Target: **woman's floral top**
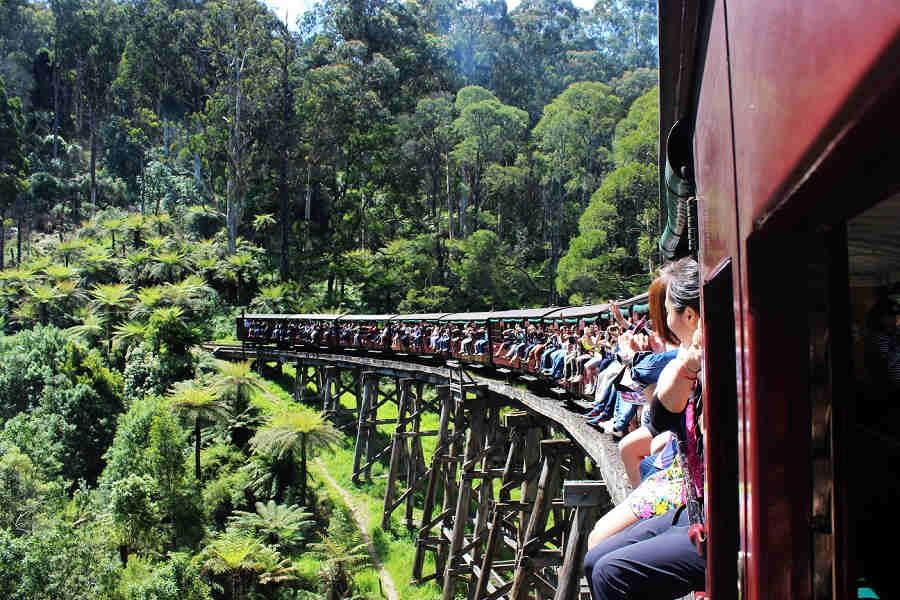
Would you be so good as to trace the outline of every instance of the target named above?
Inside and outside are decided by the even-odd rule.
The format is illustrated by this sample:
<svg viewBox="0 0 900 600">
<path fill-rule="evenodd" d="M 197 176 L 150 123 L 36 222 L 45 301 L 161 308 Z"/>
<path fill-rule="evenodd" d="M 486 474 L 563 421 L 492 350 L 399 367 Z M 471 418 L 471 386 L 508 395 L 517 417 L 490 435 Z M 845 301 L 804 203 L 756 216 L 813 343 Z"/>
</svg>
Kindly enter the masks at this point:
<svg viewBox="0 0 900 600">
<path fill-rule="evenodd" d="M 676 455 L 672 463 L 665 469 L 649 476 L 630 494 L 627 501 L 634 515 L 639 519 L 646 519 L 663 514 L 682 505 L 684 500 L 683 489 L 684 474 L 680 457 Z"/>
</svg>

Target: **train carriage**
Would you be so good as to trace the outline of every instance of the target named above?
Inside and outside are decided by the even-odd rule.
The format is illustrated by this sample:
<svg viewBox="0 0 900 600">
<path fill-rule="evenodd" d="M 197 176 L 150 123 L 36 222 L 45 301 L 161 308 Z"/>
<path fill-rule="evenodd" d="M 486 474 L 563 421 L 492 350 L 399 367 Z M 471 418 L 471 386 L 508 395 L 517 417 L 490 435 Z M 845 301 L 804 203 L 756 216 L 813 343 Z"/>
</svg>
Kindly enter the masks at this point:
<svg viewBox="0 0 900 600">
<path fill-rule="evenodd" d="M 296 348 L 317 349 L 323 347 L 332 349 L 338 344 L 334 329 L 334 322 L 342 315 L 338 314 L 257 314 L 249 313 L 240 315 L 236 320 L 237 338 L 245 343 L 256 344 L 274 344 L 281 348 Z"/>
<path fill-rule="evenodd" d="M 490 353 L 490 360 L 494 367 L 520 373 L 537 373 L 539 369 L 536 359 L 526 360 L 528 349 L 545 343 L 550 334 L 549 328 L 544 321 L 544 316 L 556 310 L 555 308 L 537 308 L 533 309 L 521 309 L 493 312 L 487 321 L 488 342 L 485 346 Z"/>
<path fill-rule="evenodd" d="M 475 353 L 475 343 L 486 335 L 488 322 L 493 312 L 467 312 L 465 313 L 453 313 L 443 316 L 440 320 L 442 328 L 442 334 L 439 343 L 444 344 L 445 351 L 454 359 L 474 365 L 490 365 L 490 352 Z"/>
<path fill-rule="evenodd" d="M 394 327 L 390 322 L 398 315 L 394 314 L 366 314 L 360 315 L 344 314 L 335 322 L 340 332 L 340 348 L 374 351 L 391 351 Z"/>
<path fill-rule="evenodd" d="M 440 327 L 439 320 L 450 313 L 423 313 L 419 314 L 407 314 L 395 316 L 391 323 L 396 323 L 398 331 L 392 342 L 392 348 L 395 352 L 423 356 L 436 356 L 441 354 L 435 344 L 439 336 L 432 336 Z"/>
</svg>

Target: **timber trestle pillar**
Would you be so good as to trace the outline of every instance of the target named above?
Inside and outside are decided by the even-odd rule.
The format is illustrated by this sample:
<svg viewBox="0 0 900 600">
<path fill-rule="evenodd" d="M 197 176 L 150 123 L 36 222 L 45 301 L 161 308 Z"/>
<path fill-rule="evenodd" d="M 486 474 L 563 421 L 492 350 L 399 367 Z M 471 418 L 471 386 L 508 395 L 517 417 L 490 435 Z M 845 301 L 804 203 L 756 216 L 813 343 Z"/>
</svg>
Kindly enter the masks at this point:
<svg viewBox="0 0 900 600">
<path fill-rule="evenodd" d="M 420 429 L 421 415 L 427 410 L 435 411 L 435 406 L 428 404 L 423 396 L 423 382 L 408 378 L 403 378 L 399 380 L 400 386 L 396 427 L 392 437 L 391 453 L 384 502 L 382 520 L 382 528 L 388 531 L 391 527 L 391 514 L 400 504 L 406 503 L 406 513 L 405 522 L 408 529 L 415 530 L 413 517 L 415 494 L 427 480 L 422 476 L 426 470 L 421 438 L 425 436 L 437 435 L 439 431 L 424 431 Z M 405 485 L 399 494 L 395 494 L 395 486 L 398 482 Z"/>
<path fill-rule="evenodd" d="M 384 376 L 375 371 L 361 371 L 360 380 L 361 396 L 358 396 L 358 407 L 356 441 L 354 453 L 352 481 L 358 485 L 361 475 L 368 481 L 372 480 L 372 468 L 374 464 L 393 451 L 395 445 L 391 439 L 381 448 L 375 447 L 379 444 L 378 425 L 396 425 L 400 420 L 400 408 L 402 392 L 401 379 L 397 376 L 392 377 L 394 384 L 390 390 L 380 387 L 380 381 Z M 398 418 L 378 418 L 378 409 L 390 402 L 396 403 L 398 410 Z M 409 406 L 418 406 L 418 399 L 406 401 Z"/>
</svg>

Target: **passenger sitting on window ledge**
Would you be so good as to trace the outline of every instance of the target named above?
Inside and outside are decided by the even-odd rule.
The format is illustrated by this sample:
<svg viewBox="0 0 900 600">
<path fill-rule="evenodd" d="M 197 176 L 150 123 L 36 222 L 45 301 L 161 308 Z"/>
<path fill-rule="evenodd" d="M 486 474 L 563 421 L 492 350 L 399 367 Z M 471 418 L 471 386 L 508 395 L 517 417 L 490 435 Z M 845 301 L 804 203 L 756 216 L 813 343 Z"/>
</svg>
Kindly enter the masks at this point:
<svg viewBox="0 0 900 600">
<path fill-rule="evenodd" d="M 704 586 L 706 563 L 703 544 L 703 449 L 702 396 L 699 383 L 702 355 L 699 291 L 699 274 L 697 262 L 689 258 L 680 260 L 663 269 L 668 281 L 666 303 L 669 326 L 682 342 L 677 357 L 667 364 L 660 376 L 652 406 L 653 427 L 660 431 L 673 431 L 677 437 L 679 449 L 677 461 L 683 473 L 680 499 L 671 494 L 661 497 L 657 492 L 671 491 L 671 479 L 648 494 L 651 480 L 659 483 L 658 473 L 647 480 L 622 503 L 600 519 L 589 537 L 589 551 L 585 557 L 584 566 L 594 600 L 637 598 L 678 598 Z M 633 523 L 646 515 L 650 517 Z"/>
</svg>

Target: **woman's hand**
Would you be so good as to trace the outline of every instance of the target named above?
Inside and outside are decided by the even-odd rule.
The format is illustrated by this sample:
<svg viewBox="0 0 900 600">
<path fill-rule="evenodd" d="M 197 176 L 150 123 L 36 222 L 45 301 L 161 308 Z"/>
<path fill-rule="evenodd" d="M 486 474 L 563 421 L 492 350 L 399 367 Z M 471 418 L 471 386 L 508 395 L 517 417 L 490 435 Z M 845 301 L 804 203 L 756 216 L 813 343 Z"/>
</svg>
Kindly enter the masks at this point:
<svg viewBox="0 0 900 600">
<path fill-rule="evenodd" d="M 666 346 L 664 342 L 657 333 L 653 332 L 649 336 L 648 342 L 650 350 L 655 353 L 660 353 L 665 352 Z"/>
<path fill-rule="evenodd" d="M 686 349 L 679 350 L 679 357 L 683 360 L 685 367 L 695 372 L 699 372 L 702 366 L 703 347 L 702 328 L 702 322 L 698 321 L 698 325 L 694 332 L 690 346 Z"/>
</svg>

